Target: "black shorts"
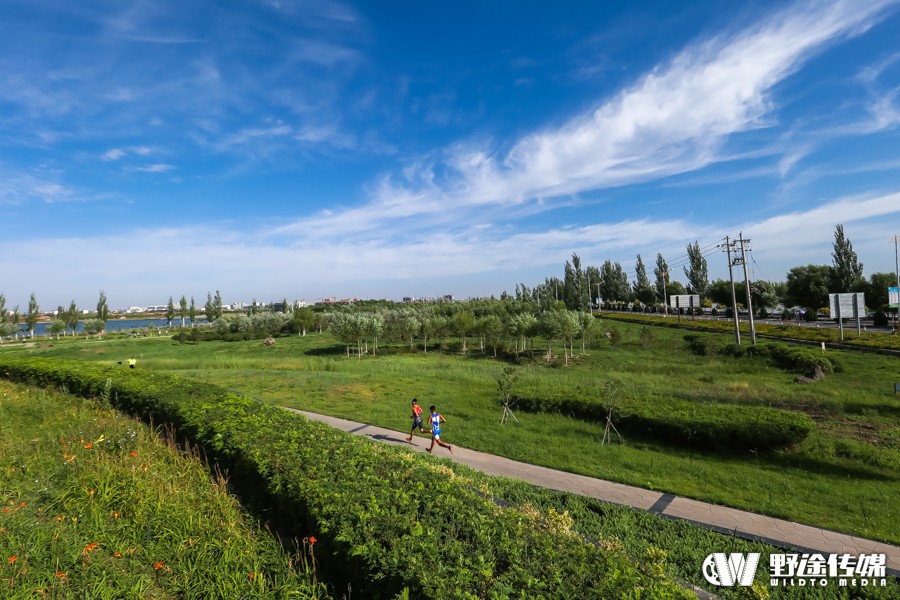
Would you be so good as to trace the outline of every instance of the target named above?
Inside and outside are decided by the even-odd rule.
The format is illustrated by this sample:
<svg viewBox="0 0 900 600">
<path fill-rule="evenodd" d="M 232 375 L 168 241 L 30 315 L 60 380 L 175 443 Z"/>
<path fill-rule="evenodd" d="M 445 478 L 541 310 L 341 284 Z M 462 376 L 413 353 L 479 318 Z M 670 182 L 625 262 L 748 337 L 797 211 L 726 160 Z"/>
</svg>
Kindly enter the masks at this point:
<svg viewBox="0 0 900 600">
<path fill-rule="evenodd" d="M 416 416 L 413 421 L 412 427 L 414 428 L 418 427 L 420 429 L 424 428 L 423 427 L 423 422 L 421 418 L 421 417 Z"/>
</svg>

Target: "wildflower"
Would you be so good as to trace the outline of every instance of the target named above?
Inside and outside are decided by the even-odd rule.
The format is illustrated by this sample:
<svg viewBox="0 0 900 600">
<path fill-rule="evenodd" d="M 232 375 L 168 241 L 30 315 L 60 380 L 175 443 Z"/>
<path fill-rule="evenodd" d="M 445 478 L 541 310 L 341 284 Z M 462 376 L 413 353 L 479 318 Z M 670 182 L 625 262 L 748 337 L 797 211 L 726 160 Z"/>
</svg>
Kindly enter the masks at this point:
<svg viewBox="0 0 900 600">
<path fill-rule="evenodd" d="M 121 552 L 117 551 L 114 552 L 114 557 L 119 558 L 123 557 L 122 556 Z"/>
<path fill-rule="evenodd" d="M 159 561 L 153 564 L 153 566 L 154 570 L 158 571 L 159 569 L 163 568 L 165 563 L 163 561 Z"/>
<path fill-rule="evenodd" d="M 254 580 L 255 578 L 255 573 L 249 573 L 248 577 L 249 577 L 250 580 Z"/>
<path fill-rule="evenodd" d="M 16 562 L 17 561 L 17 557 L 15 554 L 7 559 L 8 563 L 12 564 Z"/>
<path fill-rule="evenodd" d="M 56 522 L 57 521 L 62 521 L 63 519 L 63 517 L 58 515 L 58 516 L 55 517 Z"/>
<path fill-rule="evenodd" d="M 130 454 L 130 456 L 134 457 L 138 456 L 138 452 L 136 451 L 131 451 Z"/>
<path fill-rule="evenodd" d="M 95 494 L 95 490 L 92 488 L 91 487 L 88 491 L 89 495 L 93 495 Z"/>
<path fill-rule="evenodd" d="M 55 574 L 57 578 L 65 578 L 66 576 L 66 574 L 64 572 L 60 571 L 55 571 L 57 572 Z"/>
<path fill-rule="evenodd" d="M 310 544 L 310 545 L 314 545 L 317 541 L 317 540 L 314 536 L 310 536 L 309 540 Z"/>
<path fill-rule="evenodd" d="M 91 442 L 88 442 L 88 443 L 84 445 L 84 448 L 88 449 L 92 449 L 93 446 Z"/>
<path fill-rule="evenodd" d="M 24 508 L 26 506 L 26 502 L 25 501 L 21 501 L 23 502 L 20 502 L 19 508 Z"/>
<path fill-rule="evenodd" d="M 94 550 L 98 547 L 99 544 L 97 542 L 93 542 L 93 543 L 87 545 L 84 549 L 84 553 L 86 554 Z"/>
<path fill-rule="evenodd" d="M 10 511 L 11 510 L 7 507 L 4 507 L 3 510 L 4 513 L 9 513 Z"/>
<path fill-rule="evenodd" d="M 118 519 L 120 515 L 121 514 L 117 511 L 113 511 L 112 514 L 113 518 Z"/>
</svg>

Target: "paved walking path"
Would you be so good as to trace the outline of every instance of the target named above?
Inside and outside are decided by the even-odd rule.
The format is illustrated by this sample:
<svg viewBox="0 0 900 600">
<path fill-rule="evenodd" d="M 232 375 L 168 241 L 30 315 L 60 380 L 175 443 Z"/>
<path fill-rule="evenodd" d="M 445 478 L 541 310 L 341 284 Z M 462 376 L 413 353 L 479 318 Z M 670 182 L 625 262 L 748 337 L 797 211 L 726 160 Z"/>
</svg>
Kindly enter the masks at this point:
<svg viewBox="0 0 900 600">
<path fill-rule="evenodd" d="M 541 487 L 577 494 L 613 503 L 642 509 L 665 517 L 688 520 L 708 528 L 747 538 L 756 539 L 781 547 L 832 554 L 885 554 L 888 568 L 893 575 L 900 576 L 900 547 L 880 542 L 690 499 L 528 464 L 460 447 L 454 445 L 454 460 L 487 474 L 524 480 Z M 409 432 L 401 432 L 304 411 L 296 411 L 313 420 L 324 422 L 338 429 L 385 443 L 404 446 L 423 453 L 430 444 L 430 438 L 416 437 L 412 446 L 405 439 Z M 435 455 L 450 457 L 448 450 L 435 446 Z"/>
</svg>

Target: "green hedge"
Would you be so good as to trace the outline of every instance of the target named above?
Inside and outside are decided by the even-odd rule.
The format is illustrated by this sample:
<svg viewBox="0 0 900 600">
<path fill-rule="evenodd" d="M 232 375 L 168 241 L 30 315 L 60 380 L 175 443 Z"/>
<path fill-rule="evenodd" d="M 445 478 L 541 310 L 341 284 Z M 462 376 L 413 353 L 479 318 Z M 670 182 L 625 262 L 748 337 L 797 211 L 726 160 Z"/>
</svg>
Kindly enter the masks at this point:
<svg viewBox="0 0 900 600">
<path fill-rule="evenodd" d="M 769 359 L 779 367 L 805 374 L 814 370 L 816 366 L 820 367 L 825 374 L 832 373 L 842 370 L 839 363 L 834 359 L 808 347 L 792 345 L 774 342 L 745 347 L 732 343 L 721 345 L 721 338 L 695 333 L 690 333 L 683 336 L 684 341 L 692 352 L 699 355 L 727 354 L 738 358 L 744 356 L 755 356 Z"/>
<path fill-rule="evenodd" d="M 214 386 L 173 377 L 74 361 L 0 358 L 0 374 L 18 382 L 63 388 L 74 394 L 96 396 L 105 393 L 118 408 L 176 426 L 181 434 L 204 447 L 211 457 L 232 470 L 232 475 L 258 481 L 277 505 L 278 513 L 308 525 L 321 542 L 317 547 L 332 556 L 322 564 L 345 564 L 348 568 L 332 580 L 352 582 L 355 597 L 388 598 L 407 590 L 412 598 L 685 598 L 691 597 L 652 566 L 637 567 L 621 549 L 592 546 L 571 530 L 566 519 L 546 519 L 535 513 L 496 506 L 487 492 L 437 460 L 358 438 Z"/>
<path fill-rule="evenodd" d="M 642 401 L 630 400 L 615 404 L 612 421 L 621 433 L 688 448 L 724 452 L 760 451 L 787 447 L 803 441 L 816 426 L 811 418 L 804 414 L 766 407 L 703 402 L 697 403 L 666 397 L 653 397 Z M 609 408 L 605 403 L 593 398 L 567 396 L 554 398 L 518 395 L 513 398 L 516 408 L 527 412 L 556 413 L 605 424 Z"/>
</svg>

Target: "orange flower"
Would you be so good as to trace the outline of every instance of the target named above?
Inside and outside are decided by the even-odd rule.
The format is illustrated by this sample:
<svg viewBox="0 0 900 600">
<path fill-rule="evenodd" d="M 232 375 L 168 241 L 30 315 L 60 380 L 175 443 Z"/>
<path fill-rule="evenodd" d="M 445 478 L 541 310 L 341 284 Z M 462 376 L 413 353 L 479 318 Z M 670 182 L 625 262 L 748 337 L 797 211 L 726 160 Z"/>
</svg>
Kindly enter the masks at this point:
<svg viewBox="0 0 900 600">
<path fill-rule="evenodd" d="M 4 513 L 9 513 L 10 511 L 10 509 L 6 507 L 4 507 L 3 510 Z"/>
<path fill-rule="evenodd" d="M 89 442 L 83 446 L 85 447 L 83 448 L 90 449 L 93 447 L 91 442 Z"/>
<path fill-rule="evenodd" d="M 138 452 L 136 451 L 131 451 L 130 454 L 130 456 L 134 457 L 138 456 Z"/>
<path fill-rule="evenodd" d="M 248 577 L 250 578 L 248 579 L 254 580 L 255 578 L 255 573 L 249 573 Z"/>
<path fill-rule="evenodd" d="M 19 506 L 20 508 L 24 508 L 26 506 L 26 502 L 25 501 L 21 501 Z"/>
<path fill-rule="evenodd" d="M 317 540 L 314 536 L 310 536 L 309 541 L 311 545 L 314 545 L 317 541 Z"/>
<path fill-rule="evenodd" d="M 93 495 L 95 494 L 95 490 L 92 488 L 91 487 L 88 491 L 89 495 Z"/>
<path fill-rule="evenodd" d="M 84 553 L 86 554 L 94 550 L 98 547 L 98 544 L 99 543 L 95 542 L 88 545 L 84 547 Z"/>
<path fill-rule="evenodd" d="M 121 552 L 117 551 L 114 552 L 114 557 L 119 558 L 123 557 L 122 556 Z"/>
<path fill-rule="evenodd" d="M 65 578 L 66 576 L 66 574 L 64 572 L 60 571 L 55 571 L 57 572 L 55 574 L 57 578 Z"/>
<path fill-rule="evenodd" d="M 16 557 L 15 555 L 8 558 L 8 563 L 12 564 L 16 562 L 17 560 L 17 555 Z"/>
<path fill-rule="evenodd" d="M 159 561 L 153 564 L 153 568 L 157 571 L 162 568 L 163 568 L 165 563 L 163 561 Z"/>
<path fill-rule="evenodd" d="M 121 514 L 117 511 L 113 511 L 112 516 L 114 517 L 112 518 L 118 519 L 120 515 Z"/>
<path fill-rule="evenodd" d="M 61 516 L 56 516 L 55 519 L 57 521 L 62 521 L 63 519 L 63 517 Z"/>
</svg>

